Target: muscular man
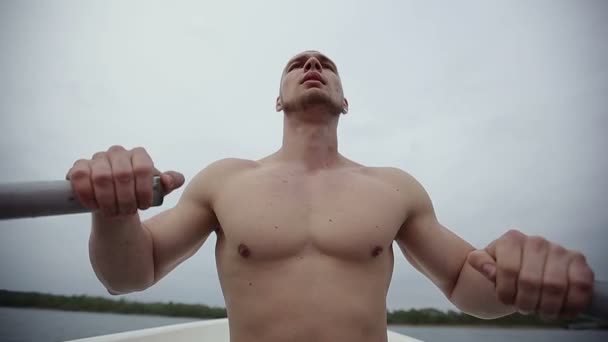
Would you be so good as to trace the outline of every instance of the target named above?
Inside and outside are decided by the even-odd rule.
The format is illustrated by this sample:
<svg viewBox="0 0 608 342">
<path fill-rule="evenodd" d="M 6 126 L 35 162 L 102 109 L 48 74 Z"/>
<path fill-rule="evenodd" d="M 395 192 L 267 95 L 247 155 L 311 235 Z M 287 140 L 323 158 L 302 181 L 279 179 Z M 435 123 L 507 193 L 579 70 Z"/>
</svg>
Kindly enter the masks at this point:
<svg viewBox="0 0 608 342">
<path fill-rule="evenodd" d="M 582 255 L 539 237 L 512 230 L 479 251 L 437 222 L 431 201 L 422 186 L 409 174 L 397 168 L 363 166 L 338 153 L 337 128 L 340 115 L 349 111 L 336 65 L 327 57 L 317 51 L 307 51 L 297 55 L 288 62 L 283 72 L 275 110 L 284 112 L 283 145 L 278 151 L 260 160 L 224 159 L 213 163 L 196 175 L 185 189 L 177 205 L 143 222 L 136 211 L 151 206 L 152 176 L 159 175 L 166 190 L 171 191 L 184 184 L 184 177 L 175 171 L 160 173 L 143 147 L 129 150 L 116 146 L 94 155 L 91 160 L 78 160 L 67 174 L 81 202 L 94 210 L 90 244 L 90 258 L 97 276 L 111 294 L 145 290 L 198 250 L 212 232 L 217 234 L 216 263 L 228 313 L 231 338 L 234 342 L 322 341 L 386 342 L 386 297 L 393 269 L 392 244 L 395 240 L 408 261 L 434 283 L 459 309 L 474 316 L 491 319 L 518 311 L 538 314 L 548 318 L 572 318 L 590 303 L 594 276 Z"/>
</svg>

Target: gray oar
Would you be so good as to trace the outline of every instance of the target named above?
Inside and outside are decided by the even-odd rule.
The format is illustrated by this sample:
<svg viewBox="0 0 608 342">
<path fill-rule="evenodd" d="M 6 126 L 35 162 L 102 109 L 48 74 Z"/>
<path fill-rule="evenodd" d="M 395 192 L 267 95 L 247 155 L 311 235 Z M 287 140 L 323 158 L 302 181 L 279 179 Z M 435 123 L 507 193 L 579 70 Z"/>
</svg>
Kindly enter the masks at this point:
<svg viewBox="0 0 608 342">
<path fill-rule="evenodd" d="M 0 220 L 70 214 L 90 212 L 91 210 L 82 206 L 72 190 L 70 182 L 66 180 L 51 181 L 23 182 L 0 184 Z M 163 202 L 164 191 L 159 176 L 155 176 L 153 180 L 153 202 L 152 206 L 160 206 Z"/>
</svg>

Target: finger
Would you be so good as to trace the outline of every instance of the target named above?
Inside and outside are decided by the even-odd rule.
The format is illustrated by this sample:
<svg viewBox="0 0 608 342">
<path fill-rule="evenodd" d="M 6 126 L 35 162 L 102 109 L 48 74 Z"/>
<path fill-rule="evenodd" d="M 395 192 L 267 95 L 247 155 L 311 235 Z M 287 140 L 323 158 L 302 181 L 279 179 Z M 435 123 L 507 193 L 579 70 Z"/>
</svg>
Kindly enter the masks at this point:
<svg viewBox="0 0 608 342">
<path fill-rule="evenodd" d="M 562 310 L 561 317 L 567 319 L 573 319 L 590 305 L 593 292 L 594 275 L 593 272 L 586 262 L 585 258 L 581 253 L 576 253 L 571 260 L 568 269 L 568 288 L 565 301 Z"/>
<path fill-rule="evenodd" d="M 115 216 L 117 212 L 115 193 L 113 181 L 111 165 L 105 153 L 95 153 L 91 162 L 91 177 L 96 200 L 102 213 L 107 216 Z"/>
<path fill-rule="evenodd" d="M 544 271 L 539 306 L 537 309 L 543 319 L 556 319 L 562 308 L 567 291 L 568 281 L 569 254 L 567 250 L 561 246 L 553 244 L 550 247 Z"/>
<path fill-rule="evenodd" d="M 90 162 L 84 159 L 80 159 L 73 164 L 75 165 L 71 168 L 66 177 L 70 182 L 73 191 L 81 204 L 90 209 L 98 209 L 99 207 L 95 199 L 94 189 L 91 180 L 91 169 Z"/>
<path fill-rule="evenodd" d="M 135 194 L 135 187 L 132 167 L 129 153 L 121 146 L 112 146 L 107 153 L 108 158 L 112 170 L 116 199 L 118 213 L 122 215 L 131 215 L 137 213 L 137 204 Z"/>
<path fill-rule="evenodd" d="M 180 187 L 184 184 L 185 180 L 184 176 L 180 173 L 175 171 L 166 171 L 161 175 L 161 179 L 163 183 L 163 187 L 165 191 L 165 194 L 168 194 L 174 190 Z"/>
<path fill-rule="evenodd" d="M 148 153 L 143 148 L 139 147 L 132 150 L 131 157 L 131 162 L 135 179 L 135 194 L 139 209 L 147 209 L 152 205 L 153 197 L 153 175 L 161 173 L 155 169 L 153 162 Z"/>
<path fill-rule="evenodd" d="M 537 308 L 540 298 L 544 267 L 547 258 L 549 245 L 547 241 L 540 237 L 534 236 L 525 240 L 522 258 L 522 264 L 520 273 L 518 278 L 517 289 L 517 293 L 515 301 L 515 305 L 521 313 L 526 314 L 532 313 Z"/>
<path fill-rule="evenodd" d="M 496 278 L 496 264 L 494 259 L 484 250 L 477 250 L 470 253 L 467 258 L 467 262 L 476 270 L 485 276 L 486 278 L 494 283 Z"/>
<path fill-rule="evenodd" d="M 516 230 L 511 230 L 496 241 L 495 250 L 497 264 L 496 285 L 497 297 L 503 304 L 508 305 L 514 304 L 515 298 L 517 291 L 517 283 L 521 265 L 523 243 L 525 236 L 520 232 Z"/>
</svg>

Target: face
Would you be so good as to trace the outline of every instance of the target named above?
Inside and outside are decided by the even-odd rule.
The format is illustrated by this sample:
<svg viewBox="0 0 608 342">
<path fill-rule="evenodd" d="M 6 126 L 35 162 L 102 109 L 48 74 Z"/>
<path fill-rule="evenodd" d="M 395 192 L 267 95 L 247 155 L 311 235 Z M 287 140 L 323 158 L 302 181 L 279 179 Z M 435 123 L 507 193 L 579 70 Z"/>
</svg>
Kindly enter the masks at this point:
<svg viewBox="0 0 608 342">
<path fill-rule="evenodd" d="M 293 112 L 296 111 L 304 111 L 321 106 L 329 109 L 332 114 L 338 115 L 348 109 L 348 103 L 344 96 L 341 82 L 336 65 L 327 57 L 316 51 L 307 51 L 294 56 L 287 64 L 282 75 L 280 92 L 276 106 L 277 111 Z"/>
</svg>

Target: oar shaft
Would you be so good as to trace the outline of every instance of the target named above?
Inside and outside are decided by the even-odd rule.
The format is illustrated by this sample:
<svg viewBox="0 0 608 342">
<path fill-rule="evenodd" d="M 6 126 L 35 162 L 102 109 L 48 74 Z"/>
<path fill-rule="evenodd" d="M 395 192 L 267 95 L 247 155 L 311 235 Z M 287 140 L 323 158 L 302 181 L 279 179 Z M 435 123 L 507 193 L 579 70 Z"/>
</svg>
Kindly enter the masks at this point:
<svg viewBox="0 0 608 342">
<path fill-rule="evenodd" d="M 69 214 L 90 212 L 91 210 L 82 206 L 80 202 L 76 197 L 72 189 L 70 182 L 65 180 L 52 181 L 24 182 L 0 184 L 0 220 Z M 153 198 L 153 206 L 161 206 L 164 194 L 159 176 L 154 177 Z"/>
</svg>

